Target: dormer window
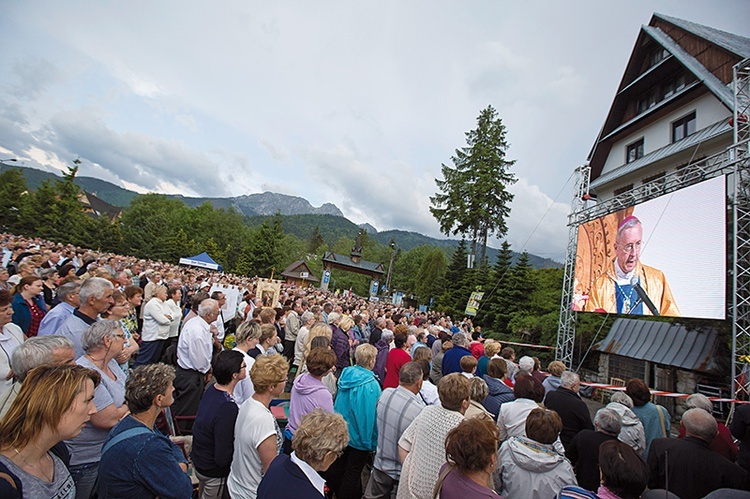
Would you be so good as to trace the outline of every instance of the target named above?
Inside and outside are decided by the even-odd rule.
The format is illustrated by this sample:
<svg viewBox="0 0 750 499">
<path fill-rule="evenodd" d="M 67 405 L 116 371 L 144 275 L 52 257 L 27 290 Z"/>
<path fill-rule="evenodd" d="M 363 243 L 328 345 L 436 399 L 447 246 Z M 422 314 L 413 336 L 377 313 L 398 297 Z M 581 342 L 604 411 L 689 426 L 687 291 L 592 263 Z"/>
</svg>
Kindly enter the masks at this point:
<svg viewBox="0 0 750 499">
<path fill-rule="evenodd" d="M 696 132 L 696 115 L 694 111 L 686 116 L 672 123 L 672 142 L 676 142 Z"/>
</svg>

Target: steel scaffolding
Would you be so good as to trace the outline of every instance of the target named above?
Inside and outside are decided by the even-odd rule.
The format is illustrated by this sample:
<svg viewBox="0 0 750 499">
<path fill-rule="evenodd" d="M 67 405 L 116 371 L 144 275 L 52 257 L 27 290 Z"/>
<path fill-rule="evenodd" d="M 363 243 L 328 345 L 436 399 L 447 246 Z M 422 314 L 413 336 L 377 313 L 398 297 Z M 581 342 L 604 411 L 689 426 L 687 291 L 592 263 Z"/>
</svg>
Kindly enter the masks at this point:
<svg viewBox="0 0 750 499">
<path fill-rule="evenodd" d="M 731 316 L 733 320 L 732 371 L 733 388 L 737 394 L 748 395 L 748 379 L 741 380 L 750 354 L 750 156 L 748 152 L 748 141 L 750 137 L 750 123 L 747 118 L 750 113 L 750 57 L 733 67 L 734 90 L 734 111 L 733 115 L 734 133 L 734 147 L 732 153 L 736 159 L 734 163 L 733 224 L 733 234 L 732 285 Z"/>
</svg>

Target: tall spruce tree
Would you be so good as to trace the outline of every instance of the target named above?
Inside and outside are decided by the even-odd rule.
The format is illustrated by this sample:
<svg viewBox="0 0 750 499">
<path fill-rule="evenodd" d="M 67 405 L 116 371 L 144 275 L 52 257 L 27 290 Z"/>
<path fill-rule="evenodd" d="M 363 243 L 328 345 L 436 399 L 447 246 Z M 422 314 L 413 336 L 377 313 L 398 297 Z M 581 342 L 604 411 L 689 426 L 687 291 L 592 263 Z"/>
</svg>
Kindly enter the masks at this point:
<svg viewBox="0 0 750 499">
<path fill-rule="evenodd" d="M 466 132 L 467 146 L 456 150 L 451 159 L 453 166 L 441 165 L 443 180 L 435 179 L 440 192 L 431 198 L 430 211 L 439 223 L 441 231 L 446 235 L 459 234 L 471 240 L 471 254 L 476 255 L 479 246 L 478 264 L 484 260 L 488 236 L 503 237 L 507 231 L 506 219 L 510 213 L 510 204 L 514 197 L 506 188 L 516 182 L 515 174 L 508 170 L 516 161 L 506 159 L 505 155 L 509 145 L 506 139 L 506 129 L 493 106 L 489 106 L 477 117 L 477 128 Z"/>
</svg>

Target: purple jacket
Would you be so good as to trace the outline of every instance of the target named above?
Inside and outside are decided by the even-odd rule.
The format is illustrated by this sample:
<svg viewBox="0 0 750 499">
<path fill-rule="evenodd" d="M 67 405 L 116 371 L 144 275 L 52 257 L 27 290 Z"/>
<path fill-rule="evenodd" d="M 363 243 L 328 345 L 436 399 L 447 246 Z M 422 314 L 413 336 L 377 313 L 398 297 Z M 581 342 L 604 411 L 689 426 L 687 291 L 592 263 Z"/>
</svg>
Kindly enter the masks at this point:
<svg viewBox="0 0 750 499">
<path fill-rule="evenodd" d="M 331 325 L 332 333 L 331 348 L 337 356 L 336 369 L 337 367 L 337 373 L 341 373 L 345 367 L 349 367 L 351 365 L 350 360 L 350 348 L 348 335 L 335 325 Z"/>
<path fill-rule="evenodd" d="M 382 386 L 385 379 L 386 371 L 386 363 L 389 351 L 389 343 L 381 339 L 375 345 L 378 351 L 373 369 L 373 371 L 377 376 L 379 382 L 382 388 Z"/>
<path fill-rule="evenodd" d="M 333 413 L 333 399 L 331 393 L 323 382 L 312 376 L 309 372 L 306 372 L 295 379 L 291 392 L 288 423 L 286 427 L 293 435 L 304 416 L 316 408 L 320 408 L 329 413 Z"/>
</svg>

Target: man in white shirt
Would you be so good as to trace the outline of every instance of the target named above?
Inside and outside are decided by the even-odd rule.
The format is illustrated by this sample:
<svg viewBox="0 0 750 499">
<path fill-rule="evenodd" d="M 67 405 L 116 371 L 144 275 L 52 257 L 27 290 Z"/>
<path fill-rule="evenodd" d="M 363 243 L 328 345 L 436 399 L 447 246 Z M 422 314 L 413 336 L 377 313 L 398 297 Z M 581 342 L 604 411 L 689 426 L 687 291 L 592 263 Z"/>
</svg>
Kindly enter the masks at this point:
<svg viewBox="0 0 750 499">
<path fill-rule="evenodd" d="M 172 407 L 174 414 L 180 416 L 195 416 L 197 412 L 206 383 L 206 375 L 210 369 L 213 352 L 213 337 L 210 324 L 214 322 L 219 316 L 219 303 L 215 300 L 209 298 L 202 301 L 199 306 L 197 317 L 185 324 L 179 337 L 177 351 L 177 360 L 176 377 L 174 381 L 174 397 L 175 401 Z M 187 430 L 192 426 L 192 422 L 180 422 Z"/>
</svg>

